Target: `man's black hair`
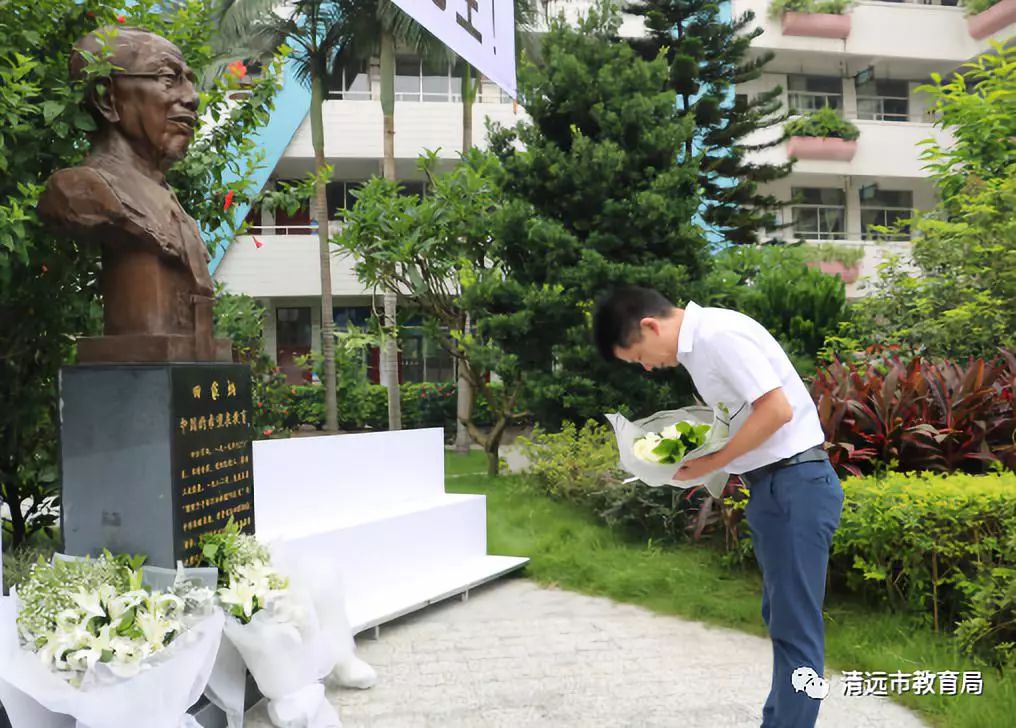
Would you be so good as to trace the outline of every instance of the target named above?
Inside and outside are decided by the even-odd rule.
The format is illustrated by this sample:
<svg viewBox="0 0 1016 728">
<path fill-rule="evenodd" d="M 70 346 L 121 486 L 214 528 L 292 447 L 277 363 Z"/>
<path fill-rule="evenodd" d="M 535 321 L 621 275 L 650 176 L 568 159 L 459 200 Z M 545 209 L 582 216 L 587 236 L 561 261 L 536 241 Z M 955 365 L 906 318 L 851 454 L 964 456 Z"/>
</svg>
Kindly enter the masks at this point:
<svg viewBox="0 0 1016 728">
<path fill-rule="evenodd" d="M 670 301 L 656 290 L 637 287 L 624 287 L 609 292 L 598 301 L 595 311 L 593 324 L 595 344 L 600 354 L 606 361 L 615 359 L 615 348 L 626 348 L 637 341 L 640 335 L 640 322 L 645 317 L 665 318 L 672 313 L 674 306 Z"/>
</svg>

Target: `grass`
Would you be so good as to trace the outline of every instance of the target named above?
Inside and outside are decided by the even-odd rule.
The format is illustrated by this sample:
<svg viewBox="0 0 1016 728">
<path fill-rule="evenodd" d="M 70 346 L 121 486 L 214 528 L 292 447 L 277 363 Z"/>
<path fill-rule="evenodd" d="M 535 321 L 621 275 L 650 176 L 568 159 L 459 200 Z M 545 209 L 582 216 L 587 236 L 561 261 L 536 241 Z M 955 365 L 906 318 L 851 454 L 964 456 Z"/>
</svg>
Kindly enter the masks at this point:
<svg viewBox="0 0 1016 728">
<path fill-rule="evenodd" d="M 755 570 L 732 570 L 722 564 L 720 552 L 706 545 L 690 545 L 672 548 L 630 542 L 612 531 L 575 505 L 550 500 L 522 477 L 487 478 L 483 453 L 447 454 L 447 473 L 457 475 L 446 482 L 449 492 L 486 494 L 487 500 L 489 549 L 493 553 L 531 557 L 526 575 L 540 583 L 642 606 L 659 613 L 685 617 L 762 636 L 766 635 L 760 614 L 761 579 Z M 827 598 L 827 671 L 849 670 L 894 672 L 979 670 L 984 676 L 983 696 L 892 696 L 918 713 L 932 725 L 942 728 L 991 728 L 1012 725 L 1016 709 L 1016 675 L 1002 675 L 959 654 L 948 637 L 934 634 L 927 625 L 915 618 L 860 604 L 841 594 Z"/>
</svg>

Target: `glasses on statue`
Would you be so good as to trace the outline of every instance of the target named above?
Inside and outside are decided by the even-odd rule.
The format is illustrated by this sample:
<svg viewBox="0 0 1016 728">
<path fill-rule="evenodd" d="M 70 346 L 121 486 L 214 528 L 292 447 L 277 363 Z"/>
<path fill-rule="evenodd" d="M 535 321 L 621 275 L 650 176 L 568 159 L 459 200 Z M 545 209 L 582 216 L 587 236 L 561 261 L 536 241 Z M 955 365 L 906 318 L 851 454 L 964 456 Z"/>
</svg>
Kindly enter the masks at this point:
<svg viewBox="0 0 1016 728">
<path fill-rule="evenodd" d="M 186 73 L 182 71 L 173 71 L 168 69 L 156 72 L 140 72 L 114 71 L 110 74 L 115 77 L 124 77 L 151 78 L 161 80 L 165 88 L 169 89 L 183 84 L 185 80 L 193 84 L 195 82 L 195 78 L 192 73 Z"/>
</svg>

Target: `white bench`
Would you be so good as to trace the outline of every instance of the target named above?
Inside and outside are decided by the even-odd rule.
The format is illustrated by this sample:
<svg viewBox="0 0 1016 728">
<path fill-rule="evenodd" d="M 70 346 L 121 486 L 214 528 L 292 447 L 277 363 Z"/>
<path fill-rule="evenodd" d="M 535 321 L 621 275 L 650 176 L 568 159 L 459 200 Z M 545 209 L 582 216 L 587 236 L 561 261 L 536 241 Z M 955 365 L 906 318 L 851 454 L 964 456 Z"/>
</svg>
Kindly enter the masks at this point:
<svg viewBox="0 0 1016 728">
<path fill-rule="evenodd" d="M 457 595 L 467 596 L 469 589 L 525 566 L 527 558 L 487 555 L 485 496 L 450 494 L 444 492 L 444 432 L 439 428 L 259 441 L 253 447 L 255 523 L 259 540 L 276 543 L 291 553 L 305 551 L 335 559 L 342 573 L 348 615 L 354 634 L 380 625 L 433 603 Z"/>
</svg>

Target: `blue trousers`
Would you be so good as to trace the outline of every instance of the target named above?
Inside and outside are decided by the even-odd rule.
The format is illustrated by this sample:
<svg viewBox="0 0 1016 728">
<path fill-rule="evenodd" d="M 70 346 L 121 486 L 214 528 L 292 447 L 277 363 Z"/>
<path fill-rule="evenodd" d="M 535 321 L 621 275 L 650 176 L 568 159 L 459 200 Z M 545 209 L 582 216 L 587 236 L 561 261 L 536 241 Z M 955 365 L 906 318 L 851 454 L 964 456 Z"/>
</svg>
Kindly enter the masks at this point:
<svg viewBox="0 0 1016 728">
<path fill-rule="evenodd" d="M 810 667 L 822 678 L 824 663 L 824 627 L 822 610 L 830 545 L 839 523 L 843 500 L 843 491 L 836 473 L 827 461 L 801 463 L 754 475 L 750 473 L 745 476 L 751 494 L 745 513 L 751 530 L 755 554 L 763 576 L 762 616 L 771 637 L 773 648 L 773 674 L 770 692 L 763 710 L 762 728 L 813 728 L 822 702 L 794 689 L 792 674 L 799 667 Z"/>
</svg>

